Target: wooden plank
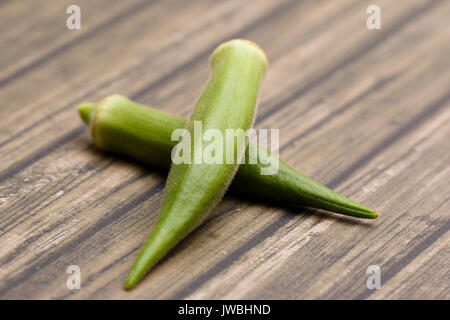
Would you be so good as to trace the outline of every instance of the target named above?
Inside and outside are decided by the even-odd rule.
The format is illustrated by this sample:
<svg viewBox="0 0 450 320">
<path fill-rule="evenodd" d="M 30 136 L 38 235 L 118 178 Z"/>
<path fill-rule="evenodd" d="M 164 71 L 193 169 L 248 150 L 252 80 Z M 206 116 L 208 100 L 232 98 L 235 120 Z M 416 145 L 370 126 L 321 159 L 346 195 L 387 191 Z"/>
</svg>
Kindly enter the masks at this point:
<svg viewBox="0 0 450 320">
<path fill-rule="evenodd" d="M 57 55 L 72 48 L 76 44 L 129 17 L 151 3 L 133 0 L 126 3 L 119 3 L 108 10 L 104 10 L 107 3 L 106 1 L 81 1 L 77 3 L 83 10 L 83 28 L 78 31 L 71 31 L 65 28 L 67 16 L 66 8 L 73 3 L 67 0 L 54 3 L 43 0 L 30 2 L 24 1 L 8 4 L 0 13 L 1 18 L 0 29 L 9 31 L 1 33 L 0 40 L 3 45 L 8 47 L 8 50 L 4 50 L 0 60 L 0 87 L 6 86 L 28 72 L 50 61 Z M 18 20 L 27 22 L 17 25 Z"/>
<path fill-rule="evenodd" d="M 5 298 L 95 298 L 99 299 L 135 298 L 266 298 L 270 299 L 353 298 L 449 298 L 448 275 L 450 144 L 450 65 L 449 24 L 450 5 L 447 1 L 381 2 L 383 30 L 370 32 L 365 26 L 365 9 L 371 1 L 231 1 L 223 2 L 193 1 L 182 5 L 176 1 L 155 1 L 145 6 L 136 0 L 106 11 L 102 2 L 80 4 L 90 12 L 83 31 L 66 38 L 57 29 L 40 36 L 50 43 L 48 47 L 37 46 L 38 33 L 12 48 L 0 61 L 11 66 L 0 74 L 0 158 L 0 297 Z M 183 241 L 134 291 L 124 292 L 121 285 L 139 249 L 153 225 L 159 209 L 165 174 L 93 149 L 86 130 L 79 120 L 74 106 L 83 100 L 96 100 L 117 91 L 142 102 L 187 117 L 208 76 L 207 57 L 217 43 L 233 37 L 244 37 L 258 42 L 268 54 L 270 65 L 263 87 L 256 127 L 280 129 L 281 156 L 296 168 L 357 201 L 378 209 L 381 217 L 372 223 L 320 211 L 276 207 L 227 196 L 215 211 L 211 219 Z M 38 26 L 48 29 L 58 20 L 65 5 L 42 0 L 42 8 L 48 10 L 48 18 L 35 17 L 15 32 L 26 37 L 27 29 Z M 381 267 L 382 289 L 374 291 L 366 289 L 367 266 L 375 264 Z M 82 290 L 66 289 L 67 266 L 79 265 L 82 273 Z M 25 6 L 9 1 L 0 15 L 31 14 Z M 0 41 L 10 41 L 10 36 L 0 31 Z M 119 18 L 128 11 L 132 19 Z M 23 49 L 36 47 L 33 53 Z M 10 57 L 21 56 L 16 62 Z"/>
</svg>

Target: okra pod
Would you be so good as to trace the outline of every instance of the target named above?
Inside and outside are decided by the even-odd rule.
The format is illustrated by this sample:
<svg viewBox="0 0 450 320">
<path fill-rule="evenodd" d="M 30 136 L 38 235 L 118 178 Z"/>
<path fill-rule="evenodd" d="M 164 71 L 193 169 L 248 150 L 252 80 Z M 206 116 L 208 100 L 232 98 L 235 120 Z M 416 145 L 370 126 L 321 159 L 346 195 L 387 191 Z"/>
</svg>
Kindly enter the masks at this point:
<svg viewBox="0 0 450 320">
<path fill-rule="evenodd" d="M 99 103 L 82 103 L 78 108 L 80 116 L 86 124 L 90 125 L 93 140 L 96 146 L 105 151 L 127 156 L 141 162 L 167 170 L 170 166 L 171 160 L 171 151 L 177 142 L 171 140 L 171 134 L 176 130 L 185 126 L 186 120 L 155 109 L 134 102 L 123 96 L 115 94 L 104 99 Z M 258 157 L 256 164 L 242 163 L 230 187 L 233 191 L 240 195 L 277 204 L 295 206 L 306 206 L 360 218 L 375 219 L 378 215 L 374 210 L 348 199 L 300 173 L 279 158 L 279 169 L 274 175 L 261 175 L 261 170 L 264 166 Z M 264 148 L 249 142 L 246 152 L 246 157 L 251 153 L 258 153 Z M 93 117 L 96 112 L 100 113 L 101 117 Z"/>
<path fill-rule="evenodd" d="M 159 216 L 151 233 L 138 255 L 125 283 L 125 289 L 132 289 L 162 257 L 182 239 L 202 223 L 221 199 L 232 180 L 239 166 L 239 161 L 245 153 L 246 144 L 226 141 L 214 151 L 222 155 L 219 163 L 204 163 L 202 159 L 207 149 L 203 142 L 203 132 L 197 133 L 197 124 L 205 131 L 214 130 L 224 137 L 227 131 L 244 132 L 251 127 L 256 110 L 256 104 L 260 83 L 266 69 L 267 61 L 265 54 L 257 45 L 245 40 L 230 40 L 216 48 L 210 58 L 211 74 L 207 85 L 197 102 L 182 136 L 182 141 L 188 141 L 188 148 L 182 150 L 191 154 L 180 163 L 172 162 L 166 185 Z M 223 159 L 235 159 L 228 163 Z"/>
</svg>

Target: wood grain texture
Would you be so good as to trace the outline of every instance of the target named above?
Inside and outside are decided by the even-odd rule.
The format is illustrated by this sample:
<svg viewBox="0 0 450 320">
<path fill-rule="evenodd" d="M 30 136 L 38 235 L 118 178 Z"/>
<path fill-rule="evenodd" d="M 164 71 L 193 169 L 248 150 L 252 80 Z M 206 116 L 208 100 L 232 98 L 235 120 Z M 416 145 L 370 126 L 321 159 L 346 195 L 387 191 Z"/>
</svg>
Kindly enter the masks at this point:
<svg viewBox="0 0 450 320">
<path fill-rule="evenodd" d="M 248 1 L 121 1 L 112 6 L 108 0 L 77 1 L 82 11 L 82 30 L 70 31 L 65 28 L 66 8 L 72 1 L 26 0 L 1 2 L 0 17 L 0 244 L 0 298 L 7 299 L 208 299 L 331 299 L 449 299 L 450 124 L 450 2 L 444 0 L 376 1 L 382 11 L 382 30 L 367 30 L 365 23 L 367 6 L 374 1 L 345 0 L 341 1 L 252 0 Z M 257 42 L 268 54 L 269 67 L 262 90 L 256 128 L 280 128 L 280 155 L 297 169 L 341 193 L 380 211 L 379 219 L 369 222 L 304 208 L 288 209 L 227 196 L 204 225 L 188 237 L 131 292 L 122 290 L 123 281 L 158 214 L 166 174 L 94 149 L 87 129 L 78 118 L 76 104 L 86 100 L 96 101 L 112 93 L 122 93 L 137 101 L 187 118 L 208 76 L 208 56 L 219 43 L 238 36 Z M 366 268 L 372 264 L 381 267 L 381 290 L 366 289 Z M 67 266 L 79 265 L 83 283 L 80 290 L 67 290 Z"/>
</svg>

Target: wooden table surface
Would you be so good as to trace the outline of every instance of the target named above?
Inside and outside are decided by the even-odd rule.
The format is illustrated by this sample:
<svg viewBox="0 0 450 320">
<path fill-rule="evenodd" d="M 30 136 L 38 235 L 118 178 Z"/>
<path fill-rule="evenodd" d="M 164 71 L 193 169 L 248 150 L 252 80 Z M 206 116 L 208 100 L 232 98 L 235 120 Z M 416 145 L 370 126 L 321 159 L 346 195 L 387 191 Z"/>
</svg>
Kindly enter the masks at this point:
<svg viewBox="0 0 450 320">
<path fill-rule="evenodd" d="M 450 1 L 426 0 L 250 1 L 97 1 L 5 0 L 0 5 L 0 298 L 49 299 L 157 299 L 242 299 L 375 299 L 450 298 L 449 238 L 450 175 Z M 255 128 L 280 128 L 280 156 L 298 170 L 356 201 L 377 209 L 381 217 L 371 222 L 305 208 L 284 208 L 227 196 L 206 223 L 189 236 L 130 293 L 121 289 L 124 279 L 157 217 L 165 181 L 165 173 L 97 150 L 91 142 L 87 127 L 79 119 L 76 107 L 82 101 L 97 101 L 111 93 L 121 93 L 139 102 L 187 118 L 208 78 L 208 56 L 219 43 L 237 37 L 254 40 L 266 51 L 270 64 L 261 92 Z M 81 7 L 81 30 L 66 29 L 66 6 L 75 3 Z M 371 4 L 380 5 L 382 30 L 368 30 L 366 8 Z M 381 289 L 369 290 L 366 285 L 368 266 L 377 264 L 381 271 Z M 68 266 L 77 265 L 81 271 L 81 290 L 67 289 Z"/>
</svg>

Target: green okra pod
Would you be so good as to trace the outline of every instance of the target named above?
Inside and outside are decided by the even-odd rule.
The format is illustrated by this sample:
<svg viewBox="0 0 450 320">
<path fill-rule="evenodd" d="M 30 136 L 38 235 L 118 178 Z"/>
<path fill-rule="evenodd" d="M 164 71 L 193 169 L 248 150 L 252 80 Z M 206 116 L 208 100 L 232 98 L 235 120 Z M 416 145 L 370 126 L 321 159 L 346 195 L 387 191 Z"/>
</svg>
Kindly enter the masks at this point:
<svg viewBox="0 0 450 320">
<path fill-rule="evenodd" d="M 178 143 L 171 140 L 171 135 L 174 130 L 185 127 L 186 120 L 182 119 L 152 108 L 138 104 L 121 95 L 113 95 L 104 99 L 100 104 L 92 103 L 84 103 L 79 106 L 79 112 L 82 119 L 90 126 L 94 143 L 101 149 L 130 157 L 142 162 L 166 169 L 170 168 L 171 158 L 171 150 Z M 245 163 L 241 164 L 231 186 L 233 190 L 242 195 L 284 205 L 301 206 L 307 206 L 361 218 L 374 219 L 378 216 L 374 210 L 350 200 L 300 173 L 279 158 L 279 169 L 274 175 L 261 175 L 261 169 L 264 165 L 259 160 L 256 164 Z M 246 152 L 247 156 L 255 148 L 257 153 L 262 147 L 249 142 Z M 98 112 L 98 117 L 93 116 Z"/>
<path fill-rule="evenodd" d="M 214 152 L 221 152 L 223 159 L 218 163 L 203 163 L 201 158 L 198 162 L 198 154 L 202 157 L 206 150 L 202 134 L 198 135 L 196 126 L 201 125 L 203 131 L 216 130 L 223 137 L 228 129 L 243 132 L 251 127 L 256 110 L 256 104 L 260 83 L 267 66 L 267 60 L 263 51 L 255 44 L 245 40 L 231 40 L 217 47 L 210 58 L 211 74 L 207 85 L 197 102 L 192 114 L 186 125 L 182 138 L 187 144 L 191 153 L 187 160 L 178 164 L 173 162 L 169 172 L 159 216 L 151 233 L 138 255 L 125 283 L 125 289 L 132 289 L 160 259 L 183 238 L 201 224 L 221 199 L 227 189 L 239 166 L 238 160 L 244 155 L 246 145 L 225 142 Z M 224 163 L 224 158 L 236 160 Z"/>
</svg>

